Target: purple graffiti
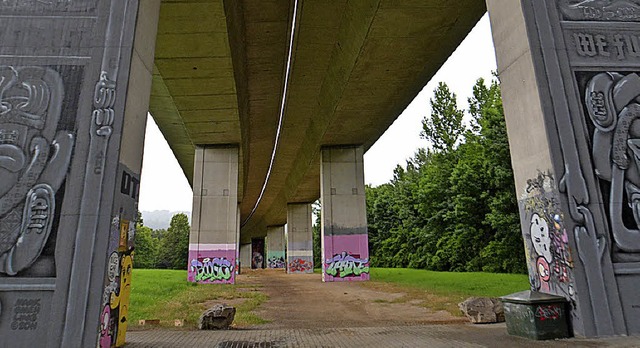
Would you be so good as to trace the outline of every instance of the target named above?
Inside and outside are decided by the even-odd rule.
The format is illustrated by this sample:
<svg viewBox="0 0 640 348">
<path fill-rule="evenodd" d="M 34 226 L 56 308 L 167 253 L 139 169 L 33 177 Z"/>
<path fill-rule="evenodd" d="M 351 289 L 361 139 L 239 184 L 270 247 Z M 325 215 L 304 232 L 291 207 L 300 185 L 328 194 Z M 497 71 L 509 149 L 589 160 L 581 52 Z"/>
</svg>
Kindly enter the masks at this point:
<svg viewBox="0 0 640 348">
<path fill-rule="evenodd" d="M 268 259 L 268 268 L 278 269 L 287 267 L 285 261 L 283 257 L 272 257 Z"/>
<path fill-rule="evenodd" d="M 207 258 L 200 259 L 191 259 L 191 272 L 195 272 L 196 274 L 195 278 L 196 282 L 201 281 L 228 281 L 232 276 L 234 268 L 233 263 L 225 258 Z"/>
<path fill-rule="evenodd" d="M 326 260 L 326 274 L 336 277 L 344 278 L 347 277 L 357 277 L 363 274 L 369 274 L 369 266 L 368 259 L 360 259 L 358 255 L 352 255 L 345 252 L 341 252 L 343 253 L 334 255 L 333 258 Z"/>
</svg>

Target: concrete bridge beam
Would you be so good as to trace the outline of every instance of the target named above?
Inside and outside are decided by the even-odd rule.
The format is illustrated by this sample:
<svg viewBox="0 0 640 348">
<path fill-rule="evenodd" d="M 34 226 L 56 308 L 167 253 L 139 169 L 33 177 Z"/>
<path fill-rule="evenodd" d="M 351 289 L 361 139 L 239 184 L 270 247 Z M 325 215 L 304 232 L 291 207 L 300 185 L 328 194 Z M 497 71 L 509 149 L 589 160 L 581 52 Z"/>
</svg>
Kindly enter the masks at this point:
<svg viewBox="0 0 640 348">
<path fill-rule="evenodd" d="M 238 248 L 238 146 L 224 146 L 222 147 L 196 147 L 193 187 L 194 193 L 191 230 L 189 242 L 189 252 L 188 279 L 192 282 L 217 283 L 234 283 Z"/>
<path fill-rule="evenodd" d="M 287 273 L 313 273 L 313 250 L 312 227 L 312 211 L 311 204 L 306 203 L 300 204 L 287 204 Z"/>
<path fill-rule="evenodd" d="M 353 147 L 334 147 L 321 149 L 321 172 L 322 232 L 321 236 L 322 250 L 322 278 L 324 282 L 341 281 L 369 280 L 369 260 L 363 158 L 364 151 L 362 145 Z"/>
</svg>

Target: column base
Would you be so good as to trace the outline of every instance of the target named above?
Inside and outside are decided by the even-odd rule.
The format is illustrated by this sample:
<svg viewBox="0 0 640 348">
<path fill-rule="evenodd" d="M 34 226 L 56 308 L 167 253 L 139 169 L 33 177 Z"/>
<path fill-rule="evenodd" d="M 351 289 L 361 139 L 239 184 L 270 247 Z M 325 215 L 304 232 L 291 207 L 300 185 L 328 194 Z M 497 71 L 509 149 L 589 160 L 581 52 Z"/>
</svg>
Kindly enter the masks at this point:
<svg viewBox="0 0 640 348">
<path fill-rule="evenodd" d="M 368 234 L 360 234 L 356 235 L 352 235 L 324 236 L 324 243 L 325 248 L 324 253 L 322 280 L 326 282 L 361 281 L 366 281 L 370 279 L 369 271 L 368 238 Z"/>
<path fill-rule="evenodd" d="M 291 274 L 300 273 L 313 273 L 313 256 L 289 256 L 288 259 L 287 269 L 287 273 Z"/>
<path fill-rule="evenodd" d="M 189 258 L 188 281 L 198 283 L 207 283 L 214 284 L 218 283 L 231 284 L 235 284 L 235 278 L 236 252 L 235 248 L 230 248 L 226 245 L 222 244 L 218 245 L 213 244 L 209 246 L 200 245 L 200 248 L 190 248 L 189 253 Z"/>
</svg>

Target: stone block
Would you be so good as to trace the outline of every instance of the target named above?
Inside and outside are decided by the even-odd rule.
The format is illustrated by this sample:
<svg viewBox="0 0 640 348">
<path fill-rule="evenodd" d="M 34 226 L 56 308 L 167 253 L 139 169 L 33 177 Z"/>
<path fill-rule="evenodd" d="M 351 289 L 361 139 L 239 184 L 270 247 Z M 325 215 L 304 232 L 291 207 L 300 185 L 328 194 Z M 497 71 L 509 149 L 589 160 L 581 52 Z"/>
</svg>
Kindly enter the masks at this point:
<svg viewBox="0 0 640 348">
<path fill-rule="evenodd" d="M 218 304 L 208 309 L 200 316 L 198 326 L 199 330 L 222 330 L 229 329 L 229 327 L 232 323 L 234 319 L 236 311 L 235 307 L 231 307 L 224 304 Z"/>
<path fill-rule="evenodd" d="M 479 297 L 471 297 L 466 300 L 458 304 L 459 307 L 463 314 L 473 323 L 479 324 L 480 323 L 496 323 L 505 321 L 503 306 L 501 301 L 495 298 Z"/>
</svg>

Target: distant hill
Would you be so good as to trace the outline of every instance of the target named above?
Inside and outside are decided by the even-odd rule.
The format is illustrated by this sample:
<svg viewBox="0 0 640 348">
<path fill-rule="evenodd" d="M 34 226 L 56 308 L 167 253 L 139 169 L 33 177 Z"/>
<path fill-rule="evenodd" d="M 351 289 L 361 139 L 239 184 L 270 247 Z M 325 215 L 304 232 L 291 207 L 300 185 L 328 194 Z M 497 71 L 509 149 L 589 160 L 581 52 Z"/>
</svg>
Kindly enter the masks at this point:
<svg viewBox="0 0 640 348">
<path fill-rule="evenodd" d="M 153 211 L 142 211 L 143 224 L 148 227 L 155 230 L 158 229 L 167 229 L 170 225 L 171 219 L 175 214 L 182 213 L 186 214 L 191 222 L 191 212 L 185 211 L 178 211 L 158 210 Z"/>
</svg>

